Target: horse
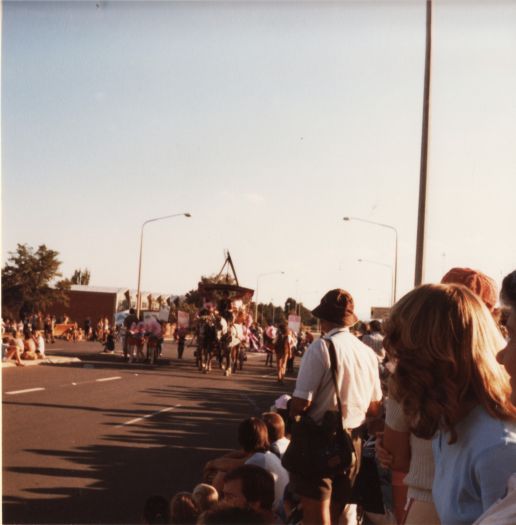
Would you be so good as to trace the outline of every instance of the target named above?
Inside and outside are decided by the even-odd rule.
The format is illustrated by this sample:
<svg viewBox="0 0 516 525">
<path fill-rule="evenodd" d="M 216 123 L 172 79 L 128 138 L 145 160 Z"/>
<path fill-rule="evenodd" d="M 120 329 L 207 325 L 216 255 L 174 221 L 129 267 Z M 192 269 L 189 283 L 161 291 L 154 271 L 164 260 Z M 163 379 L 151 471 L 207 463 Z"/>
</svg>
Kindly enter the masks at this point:
<svg viewBox="0 0 516 525">
<path fill-rule="evenodd" d="M 211 371 L 211 362 L 218 347 L 218 340 L 217 321 L 214 315 L 210 315 L 199 318 L 198 335 L 197 364 L 200 371 L 204 373 Z"/>
</svg>

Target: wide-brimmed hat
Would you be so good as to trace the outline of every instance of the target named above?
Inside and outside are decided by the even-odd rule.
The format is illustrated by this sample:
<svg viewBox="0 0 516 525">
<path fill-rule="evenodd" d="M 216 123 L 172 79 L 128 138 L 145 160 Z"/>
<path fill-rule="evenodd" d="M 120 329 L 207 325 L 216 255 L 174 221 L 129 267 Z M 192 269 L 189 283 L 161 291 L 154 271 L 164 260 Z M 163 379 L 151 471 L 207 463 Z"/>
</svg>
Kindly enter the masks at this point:
<svg viewBox="0 0 516 525">
<path fill-rule="evenodd" d="M 334 289 L 326 293 L 321 300 L 319 305 L 311 313 L 316 317 L 323 320 L 344 326 L 353 326 L 358 320 L 358 319 L 354 312 L 354 302 L 350 293 L 341 289 Z"/>
<path fill-rule="evenodd" d="M 494 280 L 480 271 L 469 268 L 454 267 L 445 274 L 441 280 L 441 283 L 446 284 L 461 284 L 465 286 L 480 297 L 489 309 L 492 311 L 497 302 L 498 296 L 498 289 Z"/>
</svg>

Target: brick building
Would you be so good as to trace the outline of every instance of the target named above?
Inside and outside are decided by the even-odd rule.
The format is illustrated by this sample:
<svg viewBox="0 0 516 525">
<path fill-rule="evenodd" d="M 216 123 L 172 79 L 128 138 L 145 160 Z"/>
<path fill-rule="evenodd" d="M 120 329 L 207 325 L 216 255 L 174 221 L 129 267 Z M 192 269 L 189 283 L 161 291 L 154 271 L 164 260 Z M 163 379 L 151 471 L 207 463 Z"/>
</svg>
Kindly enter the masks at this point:
<svg viewBox="0 0 516 525">
<path fill-rule="evenodd" d="M 88 317 L 95 323 L 100 317 L 106 317 L 112 321 L 116 313 L 122 311 L 127 310 L 130 306 L 135 307 L 136 303 L 136 291 L 125 288 L 99 287 L 84 285 L 72 285 L 70 290 L 66 292 L 68 296 L 69 302 L 68 306 L 61 304 L 55 304 L 52 309 L 52 313 L 61 318 L 65 314 L 73 321 L 79 323 L 80 327 Z M 160 306 L 164 304 L 171 295 L 147 292 L 142 292 L 142 310 L 159 310 Z"/>
</svg>

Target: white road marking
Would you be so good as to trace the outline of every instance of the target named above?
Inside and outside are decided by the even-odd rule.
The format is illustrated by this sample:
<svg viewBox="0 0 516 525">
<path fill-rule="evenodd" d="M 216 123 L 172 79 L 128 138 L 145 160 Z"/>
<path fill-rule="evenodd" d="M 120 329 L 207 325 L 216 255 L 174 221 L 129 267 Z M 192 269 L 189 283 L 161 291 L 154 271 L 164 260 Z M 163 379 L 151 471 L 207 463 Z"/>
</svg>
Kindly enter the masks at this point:
<svg viewBox="0 0 516 525">
<path fill-rule="evenodd" d="M 38 387 L 36 388 L 26 389 L 22 390 L 6 392 L 6 395 L 14 395 L 19 394 L 33 392 L 46 390 L 42 387 Z"/>
<path fill-rule="evenodd" d="M 100 382 L 116 380 L 121 379 L 121 376 L 113 376 L 115 377 L 102 378 L 96 379 L 96 382 Z"/>
<path fill-rule="evenodd" d="M 168 412 L 172 410 L 181 406 L 180 404 L 179 404 L 172 407 L 168 407 L 159 411 L 137 418 L 133 419 L 121 424 L 116 426 L 115 428 L 121 428 L 121 427 L 130 425 L 135 423 L 162 413 Z"/>
</svg>

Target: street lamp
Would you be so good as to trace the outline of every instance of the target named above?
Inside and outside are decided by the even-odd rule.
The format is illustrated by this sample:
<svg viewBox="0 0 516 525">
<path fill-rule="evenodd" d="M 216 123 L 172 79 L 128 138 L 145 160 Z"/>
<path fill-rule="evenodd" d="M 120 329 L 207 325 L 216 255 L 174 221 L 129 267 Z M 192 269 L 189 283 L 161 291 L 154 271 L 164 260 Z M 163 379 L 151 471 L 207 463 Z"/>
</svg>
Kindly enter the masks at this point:
<svg viewBox="0 0 516 525">
<path fill-rule="evenodd" d="M 139 258 L 138 273 L 137 298 L 137 315 L 139 318 L 141 306 L 141 294 L 140 290 L 141 278 L 142 260 L 143 240 L 144 227 L 148 223 L 171 218 L 175 217 L 184 216 L 190 219 L 191 215 L 190 213 L 179 213 L 175 214 L 169 215 L 150 219 L 145 221 L 142 225 L 141 229 Z"/>
<path fill-rule="evenodd" d="M 273 272 L 261 273 L 263 274 L 258 274 L 257 279 L 256 289 L 255 308 L 255 319 L 257 323 L 258 321 L 258 299 L 259 281 L 261 277 L 272 275 L 280 274 L 284 274 L 286 272 L 282 271 L 271 271 Z M 262 310 L 262 321 L 263 319 L 263 308 Z"/>
<path fill-rule="evenodd" d="M 391 305 L 393 305 L 395 301 L 394 293 L 393 280 L 393 269 L 391 265 L 371 260 L 358 258 L 358 262 L 363 262 L 377 265 L 382 266 L 389 268 L 391 275 Z"/>
<path fill-rule="evenodd" d="M 366 223 L 390 229 L 395 232 L 395 242 L 394 265 L 393 288 L 393 302 L 397 301 L 396 300 L 397 284 L 397 277 L 398 255 L 398 233 L 396 228 L 390 225 L 385 224 L 372 221 L 360 218 L 352 217 L 344 217 L 343 220 L 346 221 L 357 221 Z"/>
</svg>

